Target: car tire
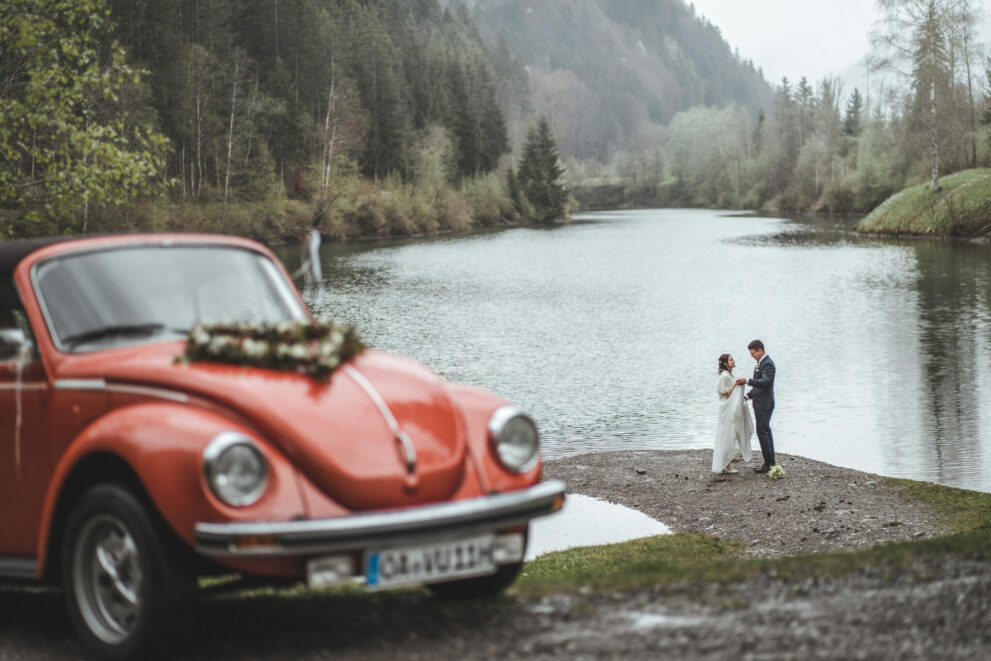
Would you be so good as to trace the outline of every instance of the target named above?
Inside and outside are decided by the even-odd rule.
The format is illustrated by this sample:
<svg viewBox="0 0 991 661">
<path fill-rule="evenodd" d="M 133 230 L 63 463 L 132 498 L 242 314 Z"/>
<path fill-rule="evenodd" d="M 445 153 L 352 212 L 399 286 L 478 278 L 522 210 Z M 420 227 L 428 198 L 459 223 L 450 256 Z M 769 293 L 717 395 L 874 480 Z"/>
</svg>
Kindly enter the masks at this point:
<svg viewBox="0 0 991 661">
<path fill-rule="evenodd" d="M 506 565 L 501 565 L 494 574 L 479 577 L 455 580 L 441 583 L 430 584 L 426 587 L 438 597 L 448 599 L 487 598 L 498 595 L 512 584 L 523 567 L 523 562 Z"/>
<path fill-rule="evenodd" d="M 179 562 L 174 538 L 154 512 L 129 490 L 116 484 L 100 484 L 83 493 L 69 516 L 61 549 L 62 582 L 71 621 L 83 643 L 99 658 L 112 659 L 145 658 L 167 654 L 170 647 L 186 631 L 195 595 L 195 576 Z"/>
</svg>

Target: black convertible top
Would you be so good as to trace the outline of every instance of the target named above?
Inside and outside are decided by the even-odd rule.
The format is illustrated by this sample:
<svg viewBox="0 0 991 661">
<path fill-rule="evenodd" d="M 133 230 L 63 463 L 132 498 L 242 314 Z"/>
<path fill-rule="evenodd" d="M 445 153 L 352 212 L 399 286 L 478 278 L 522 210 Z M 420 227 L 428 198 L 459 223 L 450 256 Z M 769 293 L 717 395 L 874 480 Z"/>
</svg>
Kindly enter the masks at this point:
<svg viewBox="0 0 991 661">
<path fill-rule="evenodd" d="M 53 237 L 44 237 L 20 240 L 12 240 L 0 241 L 0 276 L 9 276 L 20 261 L 33 252 L 45 246 L 64 241 L 70 240 L 79 237 L 67 236 L 55 236 Z"/>
</svg>

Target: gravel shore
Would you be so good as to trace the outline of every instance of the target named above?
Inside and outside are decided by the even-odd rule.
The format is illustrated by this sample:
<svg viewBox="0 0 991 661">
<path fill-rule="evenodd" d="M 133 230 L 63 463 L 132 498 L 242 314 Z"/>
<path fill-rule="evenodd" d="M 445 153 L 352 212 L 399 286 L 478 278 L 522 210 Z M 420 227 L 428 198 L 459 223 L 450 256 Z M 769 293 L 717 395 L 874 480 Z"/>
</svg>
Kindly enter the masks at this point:
<svg viewBox="0 0 991 661">
<path fill-rule="evenodd" d="M 731 584 L 692 583 L 642 586 L 609 592 L 581 591 L 540 598 L 509 595 L 492 600 L 442 601 L 421 590 L 356 595 L 267 591 L 227 598 L 208 597 L 200 607 L 192 643 L 182 647 L 182 659 L 401 659 L 727 659 L 991 659 L 991 550 L 976 557 L 927 554 L 897 572 L 868 566 L 842 576 L 790 579 L 766 572 Z M 712 475 L 709 451 L 621 452 L 570 457 L 547 462 L 546 476 L 566 480 L 570 492 L 599 497 L 644 511 L 678 531 L 701 532 L 744 543 L 758 556 L 858 548 L 889 541 L 919 539 L 944 533 L 931 512 L 904 497 L 899 486 L 877 476 L 788 455 L 778 457 L 788 477 L 772 481 L 741 466 L 739 475 Z M 76 659 L 81 651 L 70 631 L 59 593 L 0 589 L 0 659 Z"/>
<path fill-rule="evenodd" d="M 710 469 L 712 456 L 711 450 L 682 450 L 678 451 L 631 451 L 581 455 L 546 462 L 545 476 L 565 481 L 569 492 L 596 497 L 639 510 L 668 525 L 672 530 L 704 533 L 748 545 L 757 556 L 859 548 L 886 542 L 933 537 L 949 532 L 938 525 L 932 513 L 900 495 L 902 489 L 879 476 L 782 453 L 776 458 L 787 474 L 777 481 L 751 471 L 760 461 L 733 464 L 740 472 L 735 475 L 713 474 Z"/>
</svg>

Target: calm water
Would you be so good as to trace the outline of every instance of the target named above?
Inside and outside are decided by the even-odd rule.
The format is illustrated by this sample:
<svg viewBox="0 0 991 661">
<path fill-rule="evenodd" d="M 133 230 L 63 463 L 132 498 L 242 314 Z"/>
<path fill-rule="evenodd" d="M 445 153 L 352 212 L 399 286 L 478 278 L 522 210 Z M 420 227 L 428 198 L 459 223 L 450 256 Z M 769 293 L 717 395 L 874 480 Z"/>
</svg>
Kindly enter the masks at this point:
<svg viewBox="0 0 991 661">
<path fill-rule="evenodd" d="M 562 509 L 554 514 L 531 521 L 525 559 L 529 561 L 547 553 L 582 546 L 591 546 L 617 543 L 634 539 L 672 533 L 668 526 L 639 511 L 627 507 L 584 495 L 569 493 Z"/>
<path fill-rule="evenodd" d="M 534 415 L 542 431 L 545 456 L 622 449 L 698 448 L 711 446 L 716 415 L 715 360 L 724 351 L 737 357 L 737 373 L 749 376 L 753 363 L 745 347 L 751 339 L 762 338 L 778 367 L 774 427 L 777 450 L 872 472 L 991 492 L 991 248 L 923 242 L 885 242 L 854 237 L 842 223 L 723 215 L 712 211 L 666 210 L 582 214 L 570 225 L 552 229 L 516 229 L 454 238 L 325 247 L 322 256 L 328 295 L 313 307 L 319 316 L 355 324 L 373 346 L 417 359 L 450 379 L 481 385 L 522 405 Z M 291 269 L 300 262 L 295 249 L 282 255 Z"/>
</svg>

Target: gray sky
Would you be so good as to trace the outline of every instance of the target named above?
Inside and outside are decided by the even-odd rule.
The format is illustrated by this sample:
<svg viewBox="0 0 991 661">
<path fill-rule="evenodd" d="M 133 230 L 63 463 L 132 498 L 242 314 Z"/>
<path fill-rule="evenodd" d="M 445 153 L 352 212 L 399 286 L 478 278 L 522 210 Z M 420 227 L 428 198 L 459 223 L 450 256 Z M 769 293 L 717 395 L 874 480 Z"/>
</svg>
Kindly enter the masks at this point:
<svg viewBox="0 0 991 661">
<path fill-rule="evenodd" d="M 828 75 L 840 75 L 858 63 L 869 51 L 869 34 L 878 16 L 874 0 L 687 0 L 695 5 L 696 13 L 706 17 L 719 28 L 730 47 L 739 50 L 741 57 L 753 60 L 756 66 L 763 67 L 765 78 L 774 85 L 784 76 L 795 82 L 803 76 L 814 82 Z"/>
</svg>

